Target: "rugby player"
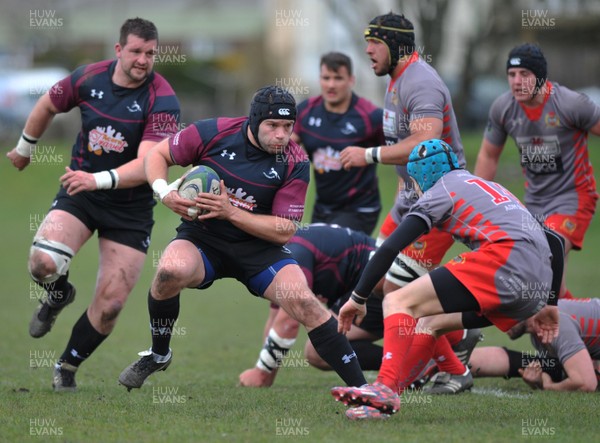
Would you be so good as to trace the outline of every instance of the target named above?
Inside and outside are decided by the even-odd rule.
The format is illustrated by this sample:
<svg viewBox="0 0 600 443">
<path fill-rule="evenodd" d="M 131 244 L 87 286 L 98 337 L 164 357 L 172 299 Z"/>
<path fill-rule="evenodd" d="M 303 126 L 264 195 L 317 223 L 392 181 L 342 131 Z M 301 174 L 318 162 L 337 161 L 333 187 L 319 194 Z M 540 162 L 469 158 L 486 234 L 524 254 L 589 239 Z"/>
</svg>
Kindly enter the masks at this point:
<svg viewBox="0 0 600 443">
<path fill-rule="evenodd" d="M 562 276 L 562 245 L 559 238 L 543 230 L 517 198 L 500 185 L 477 177 L 462 168 L 451 147 L 441 140 L 433 139 L 417 144 L 409 156 L 407 170 L 420 196 L 400 225 L 379 248 L 367 266 L 349 300 L 340 310 L 338 318 L 340 331 L 347 332 L 356 316 L 358 325 L 365 312 L 365 304 L 374 286 L 385 273 L 400 250 L 436 226 L 460 240 L 471 249 L 401 288 L 385 295 L 383 303 L 384 319 L 384 356 L 377 380 L 371 385 L 360 387 L 336 387 L 331 390 L 333 397 L 352 407 L 345 412 L 349 419 L 379 419 L 388 417 L 400 408 L 400 394 L 410 382 L 413 373 L 418 372 L 431 358 L 433 337 L 444 331 L 494 325 L 503 331 L 534 315 L 533 327 L 543 343 L 551 342 L 558 334 L 558 311 L 556 306 L 547 306 L 547 302 L 556 303 L 556 295 L 553 291 Z M 531 222 L 531 229 L 523 229 L 523 221 Z M 551 253 L 550 240 L 554 252 L 558 243 L 558 255 Z M 560 265 L 553 270 L 553 259 Z M 421 326 L 416 328 L 419 318 Z"/>
<path fill-rule="evenodd" d="M 361 386 L 365 381 L 359 363 L 346 337 L 338 333 L 337 321 L 319 302 L 308 286 L 301 269 L 285 245 L 294 234 L 302 217 L 309 178 L 309 162 L 299 146 L 290 139 L 296 116 L 296 104 L 292 94 L 274 85 L 258 89 L 251 102 L 249 117 L 208 119 L 198 121 L 159 144 L 147 155 L 146 170 L 148 181 L 166 206 L 183 217 L 175 238 L 164 251 L 148 295 L 148 306 L 152 336 L 152 347 L 121 373 L 118 381 L 129 389 L 141 387 L 147 377 L 157 371 L 166 369 L 172 361 L 172 352 L 169 346 L 173 327 L 178 317 L 180 306 L 180 292 L 185 288 L 206 289 L 218 278 L 234 278 L 241 282 L 255 295 L 277 303 L 292 317 L 305 326 L 315 349 L 336 371 L 347 384 Z M 202 193 L 193 201 L 182 198 L 166 184 L 168 167 L 176 164 L 182 166 L 205 164 L 214 169 L 221 178 L 221 194 Z M 194 220 L 189 215 L 191 209 L 208 212 Z M 176 264 L 167 257 L 180 257 Z"/>
<path fill-rule="evenodd" d="M 75 324 L 66 347 L 54 368 L 53 385 L 55 391 L 72 391 L 76 389 L 75 372 L 113 330 L 118 316 L 140 275 L 150 241 L 155 201 L 144 174 L 143 158 L 152 146 L 178 130 L 180 110 L 174 91 L 164 78 L 152 70 L 158 45 L 158 31 L 152 22 L 139 18 L 125 20 L 120 30 L 119 42 L 115 44 L 116 59 L 106 60 L 79 67 L 69 76 L 56 84 L 38 100 L 28 118 L 17 146 L 6 155 L 19 171 L 26 167 L 35 153 L 36 145 L 55 115 L 80 107 L 82 127 L 73 146 L 70 166 L 60 178 L 61 187 L 34 238 L 30 253 L 28 266 L 32 279 L 46 291 L 29 324 L 29 334 L 38 339 L 50 331 L 59 313 L 75 299 L 76 289 L 69 280 L 70 261 L 97 230 L 99 246 L 99 264 L 95 291 L 90 305 Z"/>
</svg>

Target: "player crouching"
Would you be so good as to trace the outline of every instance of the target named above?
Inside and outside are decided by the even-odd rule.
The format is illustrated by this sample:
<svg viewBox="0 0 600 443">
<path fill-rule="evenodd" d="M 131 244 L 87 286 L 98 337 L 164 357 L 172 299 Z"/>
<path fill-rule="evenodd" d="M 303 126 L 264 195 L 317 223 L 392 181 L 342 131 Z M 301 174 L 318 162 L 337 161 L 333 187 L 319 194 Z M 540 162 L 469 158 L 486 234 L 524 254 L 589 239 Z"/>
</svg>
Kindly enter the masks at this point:
<svg viewBox="0 0 600 443">
<path fill-rule="evenodd" d="M 366 313 L 365 303 L 373 287 L 389 268 L 398 252 L 434 227 L 450 233 L 472 250 L 461 254 L 446 264 L 422 276 L 400 289 L 386 295 L 383 302 L 384 322 L 384 356 L 377 380 L 373 384 L 360 387 L 335 387 L 331 391 L 335 399 L 351 407 L 345 412 L 349 419 L 379 419 L 388 417 L 400 409 L 400 396 L 411 380 L 411 374 L 418 373 L 431 358 L 436 337 L 451 330 L 475 328 L 494 325 L 505 332 L 519 322 L 534 315 L 535 331 L 543 342 L 550 342 L 558 334 L 558 312 L 556 306 L 546 307 L 547 303 L 557 304 L 554 295 L 562 273 L 562 256 L 560 245 L 554 259 L 544 230 L 516 197 L 499 184 L 481 179 L 460 168 L 457 159 L 450 146 L 441 140 L 433 139 L 419 144 L 412 150 L 407 167 L 419 198 L 398 227 L 377 251 L 367 266 L 351 298 L 341 309 L 339 315 L 339 330 L 344 333 L 349 330 L 354 319 L 358 325 Z M 553 263 L 556 267 L 553 279 Z"/>
</svg>

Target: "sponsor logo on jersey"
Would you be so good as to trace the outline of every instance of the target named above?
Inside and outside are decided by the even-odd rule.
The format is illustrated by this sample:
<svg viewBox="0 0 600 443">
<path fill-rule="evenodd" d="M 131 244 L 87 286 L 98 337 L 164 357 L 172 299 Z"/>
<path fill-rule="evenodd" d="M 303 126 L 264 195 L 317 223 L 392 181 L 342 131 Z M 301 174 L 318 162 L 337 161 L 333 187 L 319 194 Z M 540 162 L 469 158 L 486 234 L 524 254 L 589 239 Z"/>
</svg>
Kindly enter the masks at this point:
<svg viewBox="0 0 600 443">
<path fill-rule="evenodd" d="M 309 126 L 313 126 L 320 127 L 322 123 L 322 119 L 319 117 L 316 118 L 311 116 L 308 121 L 308 124 Z"/>
<path fill-rule="evenodd" d="M 229 160 L 234 160 L 236 153 L 234 152 L 230 153 L 226 150 L 223 150 L 221 153 L 222 158 L 227 156 Z"/>
<path fill-rule="evenodd" d="M 173 145 L 178 145 L 179 143 L 179 142 L 181 131 L 180 131 L 176 133 L 173 139 Z"/>
<path fill-rule="evenodd" d="M 349 364 L 350 363 L 352 359 L 357 357 L 355 352 L 351 353 L 353 354 L 347 355 L 342 356 L 342 359 L 345 364 Z"/>
<path fill-rule="evenodd" d="M 255 198 L 251 195 L 247 195 L 247 191 L 246 193 L 241 187 L 234 191 L 233 188 L 227 188 L 227 192 L 230 203 L 234 206 L 253 212 L 257 205 Z"/>
<path fill-rule="evenodd" d="M 92 89 L 90 94 L 92 98 L 95 98 L 102 99 L 104 94 L 104 91 L 100 90 L 101 91 L 96 91 L 96 89 Z"/>
<path fill-rule="evenodd" d="M 103 150 L 105 153 L 114 152 L 122 153 L 128 145 L 123 136 L 109 125 L 107 128 L 98 126 L 96 128 L 89 132 L 88 139 L 88 150 L 97 155 L 101 155 Z"/>
<path fill-rule="evenodd" d="M 332 171 L 338 171 L 342 170 L 342 165 L 338 155 L 340 155 L 339 151 L 334 150 L 331 146 L 327 146 L 323 148 L 319 148 L 314 152 L 313 157 L 313 164 L 315 172 L 321 174 L 326 173 Z"/>
<path fill-rule="evenodd" d="M 549 136 L 516 137 L 516 141 L 521 153 L 520 157 L 521 165 L 527 168 L 529 172 L 538 175 L 553 174 L 563 172 L 560 143 L 557 135 L 547 135 Z"/>
<path fill-rule="evenodd" d="M 518 127 L 523 125 L 525 123 L 525 119 L 522 117 L 514 117 L 516 118 L 507 120 L 506 125 L 507 131 L 511 131 Z M 491 126 L 491 122 L 490 120 L 490 124 Z"/>
<path fill-rule="evenodd" d="M 386 137 L 394 138 L 398 136 L 396 129 L 396 112 L 385 109 L 383 115 L 383 132 Z"/>
</svg>

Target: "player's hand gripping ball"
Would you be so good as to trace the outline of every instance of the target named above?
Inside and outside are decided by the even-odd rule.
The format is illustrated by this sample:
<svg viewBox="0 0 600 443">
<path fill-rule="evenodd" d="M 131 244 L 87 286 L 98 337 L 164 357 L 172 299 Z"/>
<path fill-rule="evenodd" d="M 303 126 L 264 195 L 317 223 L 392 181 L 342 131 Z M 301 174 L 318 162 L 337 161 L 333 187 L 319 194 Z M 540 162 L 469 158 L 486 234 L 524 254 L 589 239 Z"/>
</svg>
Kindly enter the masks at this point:
<svg viewBox="0 0 600 443">
<path fill-rule="evenodd" d="M 181 197 L 191 200 L 195 199 L 199 193 L 207 193 L 220 194 L 220 178 L 216 172 L 210 167 L 203 165 L 198 165 L 191 169 L 182 177 L 182 181 L 178 189 L 178 192 Z M 198 212 L 198 207 L 190 207 L 188 210 L 188 215 L 194 219 L 199 215 L 203 215 L 207 211 Z"/>
</svg>

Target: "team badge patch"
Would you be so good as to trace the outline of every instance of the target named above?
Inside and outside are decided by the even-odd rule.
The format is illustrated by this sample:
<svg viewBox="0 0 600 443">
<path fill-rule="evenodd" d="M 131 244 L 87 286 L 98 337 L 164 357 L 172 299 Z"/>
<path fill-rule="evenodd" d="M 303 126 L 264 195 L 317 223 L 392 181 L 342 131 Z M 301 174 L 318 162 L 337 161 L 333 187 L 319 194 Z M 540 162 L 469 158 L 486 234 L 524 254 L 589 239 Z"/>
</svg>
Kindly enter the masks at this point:
<svg viewBox="0 0 600 443">
<path fill-rule="evenodd" d="M 460 255 L 455 257 L 447 264 L 455 265 L 458 265 L 463 264 L 466 260 L 463 255 Z"/>
<path fill-rule="evenodd" d="M 567 232 L 572 233 L 574 232 L 577 226 L 576 223 L 571 220 L 571 219 L 568 218 L 564 220 L 562 224 L 562 228 Z"/>
<path fill-rule="evenodd" d="M 558 116 L 557 116 L 555 112 L 549 112 L 545 115 L 544 120 L 547 127 L 559 127 L 560 125 L 560 120 Z"/>
</svg>

